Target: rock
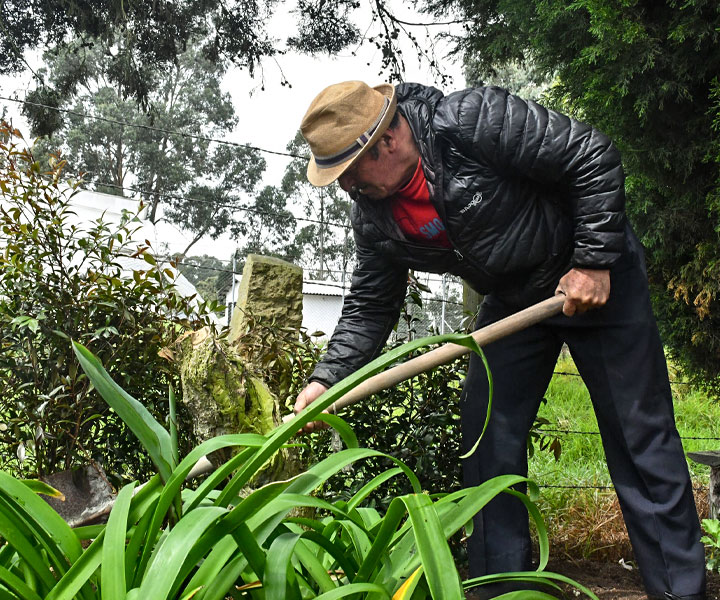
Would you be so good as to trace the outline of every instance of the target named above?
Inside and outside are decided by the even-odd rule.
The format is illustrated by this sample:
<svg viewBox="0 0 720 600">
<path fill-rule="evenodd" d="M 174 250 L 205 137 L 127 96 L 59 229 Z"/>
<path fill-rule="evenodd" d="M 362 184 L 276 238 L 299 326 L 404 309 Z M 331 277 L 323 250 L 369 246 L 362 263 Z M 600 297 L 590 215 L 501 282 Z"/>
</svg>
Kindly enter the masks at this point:
<svg viewBox="0 0 720 600">
<path fill-rule="evenodd" d="M 182 401 L 188 406 L 193 417 L 193 432 L 200 442 L 218 435 L 233 433 L 250 433 L 267 434 L 281 423 L 282 411 L 277 395 L 281 390 L 271 390 L 268 381 L 279 382 L 285 380 L 288 374 L 278 370 L 277 361 L 268 361 L 266 354 L 273 351 L 271 325 L 299 331 L 302 320 L 302 269 L 279 259 L 250 255 L 247 260 L 240 285 L 236 309 L 233 314 L 230 334 L 224 339 L 207 328 L 183 337 L 164 354 L 179 364 L 182 383 Z M 272 480 L 285 479 L 299 473 L 299 465 L 292 452 L 283 449 L 264 470 L 260 481 L 252 482 L 256 485 Z M 229 459 L 235 452 L 229 449 L 216 452 L 207 458 L 216 466 Z"/>
<path fill-rule="evenodd" d="M 303 272 L 302 268 L 277 258 L 267 257 L 252 254 L 247 257 L 238 291 L 237 300 L 230 326 L 229 342 L 234 342 L 245 333 L 250 319 L 268 324 L 272 322 L 299 330 L 302 323 L 302 286 Z"/>
<path fill-rule="evenodd" d="M 66 500 L 41 496 L 71 527 L 90 524 L 102 520 L 111 510 L 115 500 L 115 494 L 103 470 L 99 465 L 94 464 L 52 474 L 41 478 L 44 482 L 63 493 Z"/>
</svg>

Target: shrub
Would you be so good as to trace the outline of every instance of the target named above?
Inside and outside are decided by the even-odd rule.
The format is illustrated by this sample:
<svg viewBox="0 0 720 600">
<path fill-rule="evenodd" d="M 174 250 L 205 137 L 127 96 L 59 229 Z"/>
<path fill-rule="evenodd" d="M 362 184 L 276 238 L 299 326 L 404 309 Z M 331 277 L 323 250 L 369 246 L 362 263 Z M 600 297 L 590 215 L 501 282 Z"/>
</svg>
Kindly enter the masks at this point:
<svg viewBox="0 0 720 600">
<path fill-rule="evenodd" d="M 0 257 L 0 434 L 4 447 L 2 467 L 41 475 L 93 460 L 102 463 L 108 472 L 139 475 L 152 471 L 149 459 L 137 451 L 136 442 L 121 419 L 116 418 L 95 392 L 72 354 L 70 338 L 83 342 L 99 356 L 111 374 L 132 394 L 138 394 L 153 415 L 166 414 L 168 384 L 177 380 L 172 365 L 159 357 L 157 352 L 175 338 L 179 330 L 198 320 L 190 299 L 180 297 L 174 288 L 174 272 L 157 263 L 147 243 L 139 245 L 131 240 L 139 225 L 137 215 L 125 213 L 117 225 L 100 219 L 84 227 L 78 224 L 71 202 L 80 182 L 63 182 L 64 162 L 55 156 L 50 171 L 44 173 L 29 148 L 21 147 L 20 134 L 4 124 L 0 128 L 0 230 L 2 234 Z M 118 261 L 135 258 L 140 265 L 128 273 Z"/>
</svg>

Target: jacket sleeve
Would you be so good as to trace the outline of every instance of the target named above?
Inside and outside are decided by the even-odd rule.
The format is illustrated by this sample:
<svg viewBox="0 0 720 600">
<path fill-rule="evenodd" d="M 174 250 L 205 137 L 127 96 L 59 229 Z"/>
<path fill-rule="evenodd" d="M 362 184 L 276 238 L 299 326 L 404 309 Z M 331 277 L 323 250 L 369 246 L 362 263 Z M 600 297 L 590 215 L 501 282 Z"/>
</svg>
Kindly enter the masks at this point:
<svg viewBox="0 0 720 600">
<path fill-rule="evenodd" d="M 463 154 L 490 168 L 502 177 L 523 177 L 559 190 L 568 199 L 574 225 L 573 267 L 608 268 L 617 260 L 624 246 L 624 175 L 619 152 L 607 136 L 587 125 L 530 101 L 525 101 L 499 88 L 489 87 L 466 90 L 449 95 L 445 109 L 436 113 L 435 124 L 439 134 L 450 139 Z"/>
<path fill-rule="evenodd" d="M 357 264 L 353 273 L 350 290 L 344 301 L 341 317 L 329 341 L 327 353 L 317 365 L 310 379 L 330 387 L 366 364 L 379 355 L 392 329 L 398 320 L 407 287 L 407 269 L 397 267 L 385 258 L 374 252 L 356 232 Z"/>
</svg>

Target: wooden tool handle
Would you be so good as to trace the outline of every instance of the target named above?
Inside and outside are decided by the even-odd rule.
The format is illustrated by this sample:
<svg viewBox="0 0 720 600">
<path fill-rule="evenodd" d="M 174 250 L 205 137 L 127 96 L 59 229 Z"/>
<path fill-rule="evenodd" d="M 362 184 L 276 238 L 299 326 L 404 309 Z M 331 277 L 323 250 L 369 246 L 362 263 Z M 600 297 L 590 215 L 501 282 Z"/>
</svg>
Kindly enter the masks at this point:
<svg viewBox="0 0 720 600">
<path fill-rule="evenodd" d="M 468 348 L 452 343 L 447 343 L 440 347 L 373 376 L 361 383 L 336 401 L 329 410 L 335 412 L 373 394 L 390 387 L 402 381 L 455 359 L 470 352 Z M 478 330 L 471 334 L 479 346 L 483 346 L 538 323 L 561 312 L 565 299 L 565 295 L 556 295 Z M 283 420 L 290 420 L 295 415 L 288 415 Z"/>
</svg>

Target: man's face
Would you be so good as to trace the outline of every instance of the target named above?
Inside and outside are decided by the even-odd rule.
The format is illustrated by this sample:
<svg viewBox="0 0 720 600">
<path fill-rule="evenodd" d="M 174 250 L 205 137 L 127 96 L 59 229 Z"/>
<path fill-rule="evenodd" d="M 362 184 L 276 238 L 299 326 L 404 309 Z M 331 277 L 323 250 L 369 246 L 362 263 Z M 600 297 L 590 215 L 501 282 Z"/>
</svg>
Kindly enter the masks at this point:
<svg viewBox="0 0 720 600">
<path fill-rule="evenodd" d="M 407 176 L 397 164 L 396 154 L 388 150 L 392 142 L 384 135 L 375 146 L 378 150 L 377 157 L 368 151 L 349 169 L 342 174 L 338 179 L 341 188 L 353 196 L 357 195 L 352 192 L 353 188 L 359 193 L 372 200 L 379 200 L 391 197 L 404 185 Z"/>
</svg>

